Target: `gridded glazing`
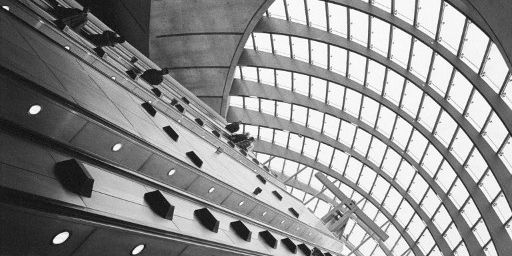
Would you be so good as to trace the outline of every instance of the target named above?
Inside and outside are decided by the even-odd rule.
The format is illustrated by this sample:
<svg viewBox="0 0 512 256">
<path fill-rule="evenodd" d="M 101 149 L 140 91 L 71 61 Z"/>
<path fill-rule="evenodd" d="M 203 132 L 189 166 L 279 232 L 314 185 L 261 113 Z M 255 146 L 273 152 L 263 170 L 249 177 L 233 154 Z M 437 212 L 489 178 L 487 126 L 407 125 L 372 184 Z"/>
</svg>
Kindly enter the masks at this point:
<svg viewBox="0 0 512 256">
<path fill-rule="evenodd" d="M 246 53 L 269 59 L 289 58 L 293 63 L 307 63 L 312 67 L 303 73 L 286 66 L 273 67 L 257 59 L 242 60 L 234 76 L 240 85 L 259 89 L 260 95 L 231 94 L 230 107 L 241 112 L 243 116 L 257 115 L 277 118 L 278 122 L 253 121 L 269 119 L 247 119 L 244 129 L 259 138 L 255 150 L 259 159 L 281 175 L 290 193 L 304 202 L 320 218 L 339 202 L 313 175 L 318 171 L 330 169 L 342 174 L 345 179 L 337 181 L 341 190 L 355 201 L 391 237 L 384 243 L 375 240 L 353 219 L 343 235 L 351 246 L 343 254 L 357 253 L 364 255 L 444 255 L 471 255 L 479 253 L 498 255 L 493 239 L 500 228 L 507 231 L 509 242 L 511 234 L 510 190 L 500 178 L 512 176 L 512 154 L 510 118 L 512 102 L 511 74 L 496 45 L 462 13 L 447 2 L 438 0 L 388 0 L 362 1 L 276 0 L 245 45 Z M 310 161 L 286 159 L 289 154 L 266 150 L 265 143 L 280 146 L 283 152 L 294 152 L 315 161 L 315 167 L 309 165 Z M 323 69 L 354 84 L 349 85 L 338 83 L 314 70 Z M 273 89 L 285 90 L 288 97 L 281 97 L 282 93 L 267 94 Z M 499 104 L 507 106 L 505 110 L 496 110 Z"/>
</svg>

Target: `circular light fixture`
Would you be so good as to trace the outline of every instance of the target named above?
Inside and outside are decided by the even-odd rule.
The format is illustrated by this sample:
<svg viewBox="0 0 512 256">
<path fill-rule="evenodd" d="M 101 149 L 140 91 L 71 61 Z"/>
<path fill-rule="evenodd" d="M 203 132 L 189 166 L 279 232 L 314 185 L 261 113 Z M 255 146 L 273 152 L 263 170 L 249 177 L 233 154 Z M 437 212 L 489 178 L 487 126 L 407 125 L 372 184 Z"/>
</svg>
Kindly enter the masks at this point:
<svg viewBox="0 0 512 256">
<path fill-rule="evenodd" d="M 238 206 L 242 206 L 244 203 L 244 201 L 240 201 L 242 202 L 239 202 Z"/>
<path fill-rule="evenodd" d="M 28 113 L 31 115 L 35 115 L 39 113 L 42 109 L 43 108 L 39 105 L 33 105 L 29 108 Z"/>
<path fill-rule="evenodd" d="M 122 148 L 122 144 L 120 143 L 116 143 L 116 144 L 112 146 L 112 151 L 116 152 L 120 150 Z"/>
<path fill-rule="evenodd" d="M 216 188 L 212 187 L 208 190 L 208 193 L 212 193 L 215 189 Z"/>
<path fill-rule="evenodd" d="M 133 249 L 131 253 L 131 255 L 137 255 L 141 253 L 145 248 L 145 245 L 144 244 L 140 244 L 138 245 L 134 248 Z"/>
<path fill-rule="evenodd" d="M 52 242 L 54 245 L 58 245 L 64 243 L 70 236 L 70 232 L 66 231 L 64 231 L 54 236 L 53 240 L 52 238 Z"/>
<path fill-rule="evenodd" d="M 176 170 L 174 169 L 172 169 L 168 172 L 168 176 L 171 176 L 175 174 Z"/>
</svg>

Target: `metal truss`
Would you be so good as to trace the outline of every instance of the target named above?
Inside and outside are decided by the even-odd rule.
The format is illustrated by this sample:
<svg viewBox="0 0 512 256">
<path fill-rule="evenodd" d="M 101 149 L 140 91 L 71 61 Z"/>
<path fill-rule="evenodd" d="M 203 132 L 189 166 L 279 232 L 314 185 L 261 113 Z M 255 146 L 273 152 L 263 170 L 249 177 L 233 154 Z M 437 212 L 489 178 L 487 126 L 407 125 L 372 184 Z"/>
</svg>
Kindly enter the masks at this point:
<svg viewBox="0 0 512 256">
<path fill-rule="evenodd" d="M 433 190 L 441 199 L 448 198 L 448 196 L 439 186 L 436 181 L 437 177 L 433 178 L 429 175 L 425 169 L 405 151 L 373 127 L 345 112 L 319 101 L 291 91 L 281 89 L 271 86 L 248 81 L 236 80 L 233 86 L 232 95 L 244 96 L 248 95 L 281 101 L 315 109 L 321 112 L 334 116 L 352 123 L 381 141 L 396 152 L 412 166 L 415 168 Z M 450 216 L 455 223 L 458 229 L 462 234 L 466 234 L 462 238 L 467 246 L 469 252 L 476 254 L 481 253 L 482 249 L 479 245 L 477 240 L 471 229 L 461 215 L 451 200 L 443 200 L 443 203 Z M 410 119 L 413 128 L 421 133 L 433 143 L 436 139 L 422 126 Z M 453 156 L 445 159 L 455 168 L 464 169 Z M 439 143 L 435 143 L 434 146 L 441 152 L 448 151 Z M 245 113 L 236 115 L 241 119 L 252 116 Z M 400 116 L 407 117 L 403 110 L 398 110 Z M 279 129 L 291 129 L 284 127 L 276 127 Z M 257 119 L 251 118 L 250 122 Z"/>
<path fill-rule="evenodd" d="M 339 84 L 343 85 L 376 101 L 393 111 L 400 116 L 400 108 L 375 92 L 352 80 L 328 70 L 300 61 L 293 59 L 255 51 L 246 49 L 242 55 L 238 65 L 245 66 L 262 67 L 299 73 L 315 77 Z M 432 88 L 419 85 L 419 87 L 442 107 L 444 111 L 451 115 L 457 123 L 465 132 L 479 150 L 498 181 L 510 205 L 512 187 L 505 184 L 509 184 L 508 173 L 505 166 L 496 156 L 496 154 L 489 145 L 482 137 L 480 133 L 450 104 L 436 92 Z M 463 167 L 459 164 L 452 167 L 468 190 L 485 222 L 491 237 L 499 254 L 512 250 L 512 245 L 510 237 L 503 227 L 496 213 L 479 187 Z M 440 151 L 446 159 L 453 158 L 450 154 L 448 150 Z M 427 137 L 432 144 L 440 143 L 432 135 Z M 407 78 L 413 75 L 405 71 L 400 74 Z M 412 126 L 411 117 L 405 118 L 408 115 L 402 115 L 401 117 L 408 121 Z M 475 249 L 471 252 L 477 252 L 482 250 Z M 388 68 L 393 63 L 388 63 Z M 414 78 L 413 82 L 419 80 Z M 471 244 L 466 246 L 475 246 Z"/>
<path fill-rule="evenodd" d="M 308 166 L 321 172 L 337 179 L 357 192 L 365 198 L 377 208 L 380 209 L 380 203 L 356 184 L 335 171 L 309 158 L 305 157 L 300 154 L 280 146 L 264 141 L 257 141 L 255 144 L 254 151 L 257 152 L 280 157 L 286 159 Z M 383 207 L 380 211 L 396 228 L 403 237 L 415 255 L 420 256 L 425 255 L 419 248 L 412 237 L 406 232 L 406 228 L 401 225 L 395 218 L 395 216 L 390 213 Z"/>
</svg>

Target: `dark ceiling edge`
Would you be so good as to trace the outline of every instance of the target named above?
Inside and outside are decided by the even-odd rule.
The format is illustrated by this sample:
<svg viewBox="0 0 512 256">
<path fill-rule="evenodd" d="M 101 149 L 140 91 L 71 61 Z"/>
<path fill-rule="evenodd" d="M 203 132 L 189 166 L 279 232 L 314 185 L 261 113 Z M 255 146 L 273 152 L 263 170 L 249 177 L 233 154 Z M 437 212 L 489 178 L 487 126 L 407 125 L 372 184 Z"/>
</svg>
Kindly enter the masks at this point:
<svg viewBox="0 0 512 256">
<path fill-rule="evenodd" d="M 242 37 L 239 41 L 235 52 L 232 58 L 227 76 L 225 82 L 221 101 L 220 112 L 219 114 L 225 118 L 227 114 L 228 104 L 229 91 L 230 92 L 234 76 L 234 72 L 238 64 L 239 58 L 240 58 L 245 45 L 249 37 L 252 33 L 254 29 L 263 15 L 275 0 L 265 0 L 260 6 L 258 10 L 254 14 L 244 31 Z"/>
<path fill-rule="evenodd" d="M 488 17 L 479 10 L 475 5 L 473 0 L 446 0 L 466 15 L 481 29 L 487 34 L 496 45 L 503 57 L 509 69 L 512 69 L 512 47 L 509 42 L 508 38 L 504 38 L 502 35 L 498 35 L 493 28 L 495 24 L 490 24 L 494 22 L 489 21 Z M 487 0 L 477 0 L 480 1 L 489 1 Z M 501 24 L 506 26 L 508 24 Z"/>
</svg>

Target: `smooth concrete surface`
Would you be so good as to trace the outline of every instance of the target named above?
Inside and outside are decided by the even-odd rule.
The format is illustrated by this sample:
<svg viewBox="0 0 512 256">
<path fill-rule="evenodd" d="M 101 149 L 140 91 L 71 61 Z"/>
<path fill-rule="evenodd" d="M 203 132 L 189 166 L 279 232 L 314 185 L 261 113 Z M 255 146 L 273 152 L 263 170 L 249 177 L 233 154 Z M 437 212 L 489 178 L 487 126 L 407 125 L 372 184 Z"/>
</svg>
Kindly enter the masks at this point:
<svg viewBox="0 0 512 256">
<path fill-rule="evenodd" d="M 160 66 L 170 67 L 172 76 L 215 110 L 224 115 L 227 108 L 227 99 L 233 78 L 234 70 L 243 47 L 249 35 L 265 10 L 269 7 L 273 0 L 212 0 L 166 0 L 164 1 L 153 1 L 151 6 L 149 44 L 149 57 Z"/>
<path fill-rule="evenodd" d="M 183 137 L 180 142 L 181 146 L 177 147 L 172 146 L 173 142 L 165 136 L 159 127 L 170 124 L 174 127 L 182 127 L 179 123 L 170 119 L 159 113 L 156 118 L 152 118 L 139 107 L 142 101 L 129 93 L 114 82 L 79 60 L 73 58 L 64 50 L 45 40 L 38 37 L 36 33 L 29 31 L 19 24 L 8 19 L 1 20 L 8 23 L 4 26 L 21 34 L 19 45 L 27 44 L 31 46 L 21 50 L 16 41 L 9 44 L 4 44 L 8 50 L 2 64 L 24 74 L 32 67 L 27 66 L 28 61 L 19 58 L 19 53 L 31 54 L 31 58 L 40 62 L 42 66 L 35 68 L 46 69 L 53 79 L 49 84 L 64 86 L 60 87 L 44 86 L 49 90 L 89 110 L 103 118 L 150 142 L 186 162 L 184 153 L 190 149 L 182 150 L 185 144 L 202 156 L 214 155 L 215 148 L 185 128 L 178 130 Z M 99 132 L 101 128 L 90 123 L 82 125 L 77 134 L 68 139 L 71 144 L 78 147 L 89 148 L 94 154 L 107 155 L 112 154 L 109 149 L 111 144 L 115 142 Z M 247 190 L 250 194 L 253 190 L 244 186 L 247 175 L 242 172 L 229 173 L 228 177 L 221 178 L 227 174 L 220 170 L 235 169 L 246 170 L 254 174 L 223 153 L 217 161 L 207 161 L 205 170 L 214 170 L 219 172 L 209 175 L 237 183 L 232 186 Z M 132 169 L 138 169 L 150 155 L 146 152 L 137 150 L 133 142 L 123 141 L 125 149 L 136 154 L 128 158 L 119 155 L 115 161 L 125 167 Z M 302 213 L 304 222 L 314 224 L 316 217 L 306 211 Z M 295 200 L 290 200 L 289 204 L 299 208 L 304 207 Z M 282 203 L 275 202 L 275 208 L 284 207 Z M 273 202 L 270 198 L 263 197 L 259 200 Z M 71 86 L 78 82 L 72 79 L 75 77 L 79 78 L 81 83 Z M 66 77 L 66 74 L 75 74 L 74 77 Z M 37 55 L 32 49 L 33 47 L 38 49 Z M 103 104 L 112 104 L 110 109 Z M 37 77 L 33 77 L 34 81 L 38 81 Z M 96 137 L 96 141 L 89 139 Z M 78 89 L 83 90 L 77 94 Z M 1 42 L 6 42 L 4 37 Z M 61 62 L 66 66 L 60 66 Z M 237 175 L 240 179 L 234 179 Z M 48 60 L 53 60 L 50 64 Z"/>
</svg>

